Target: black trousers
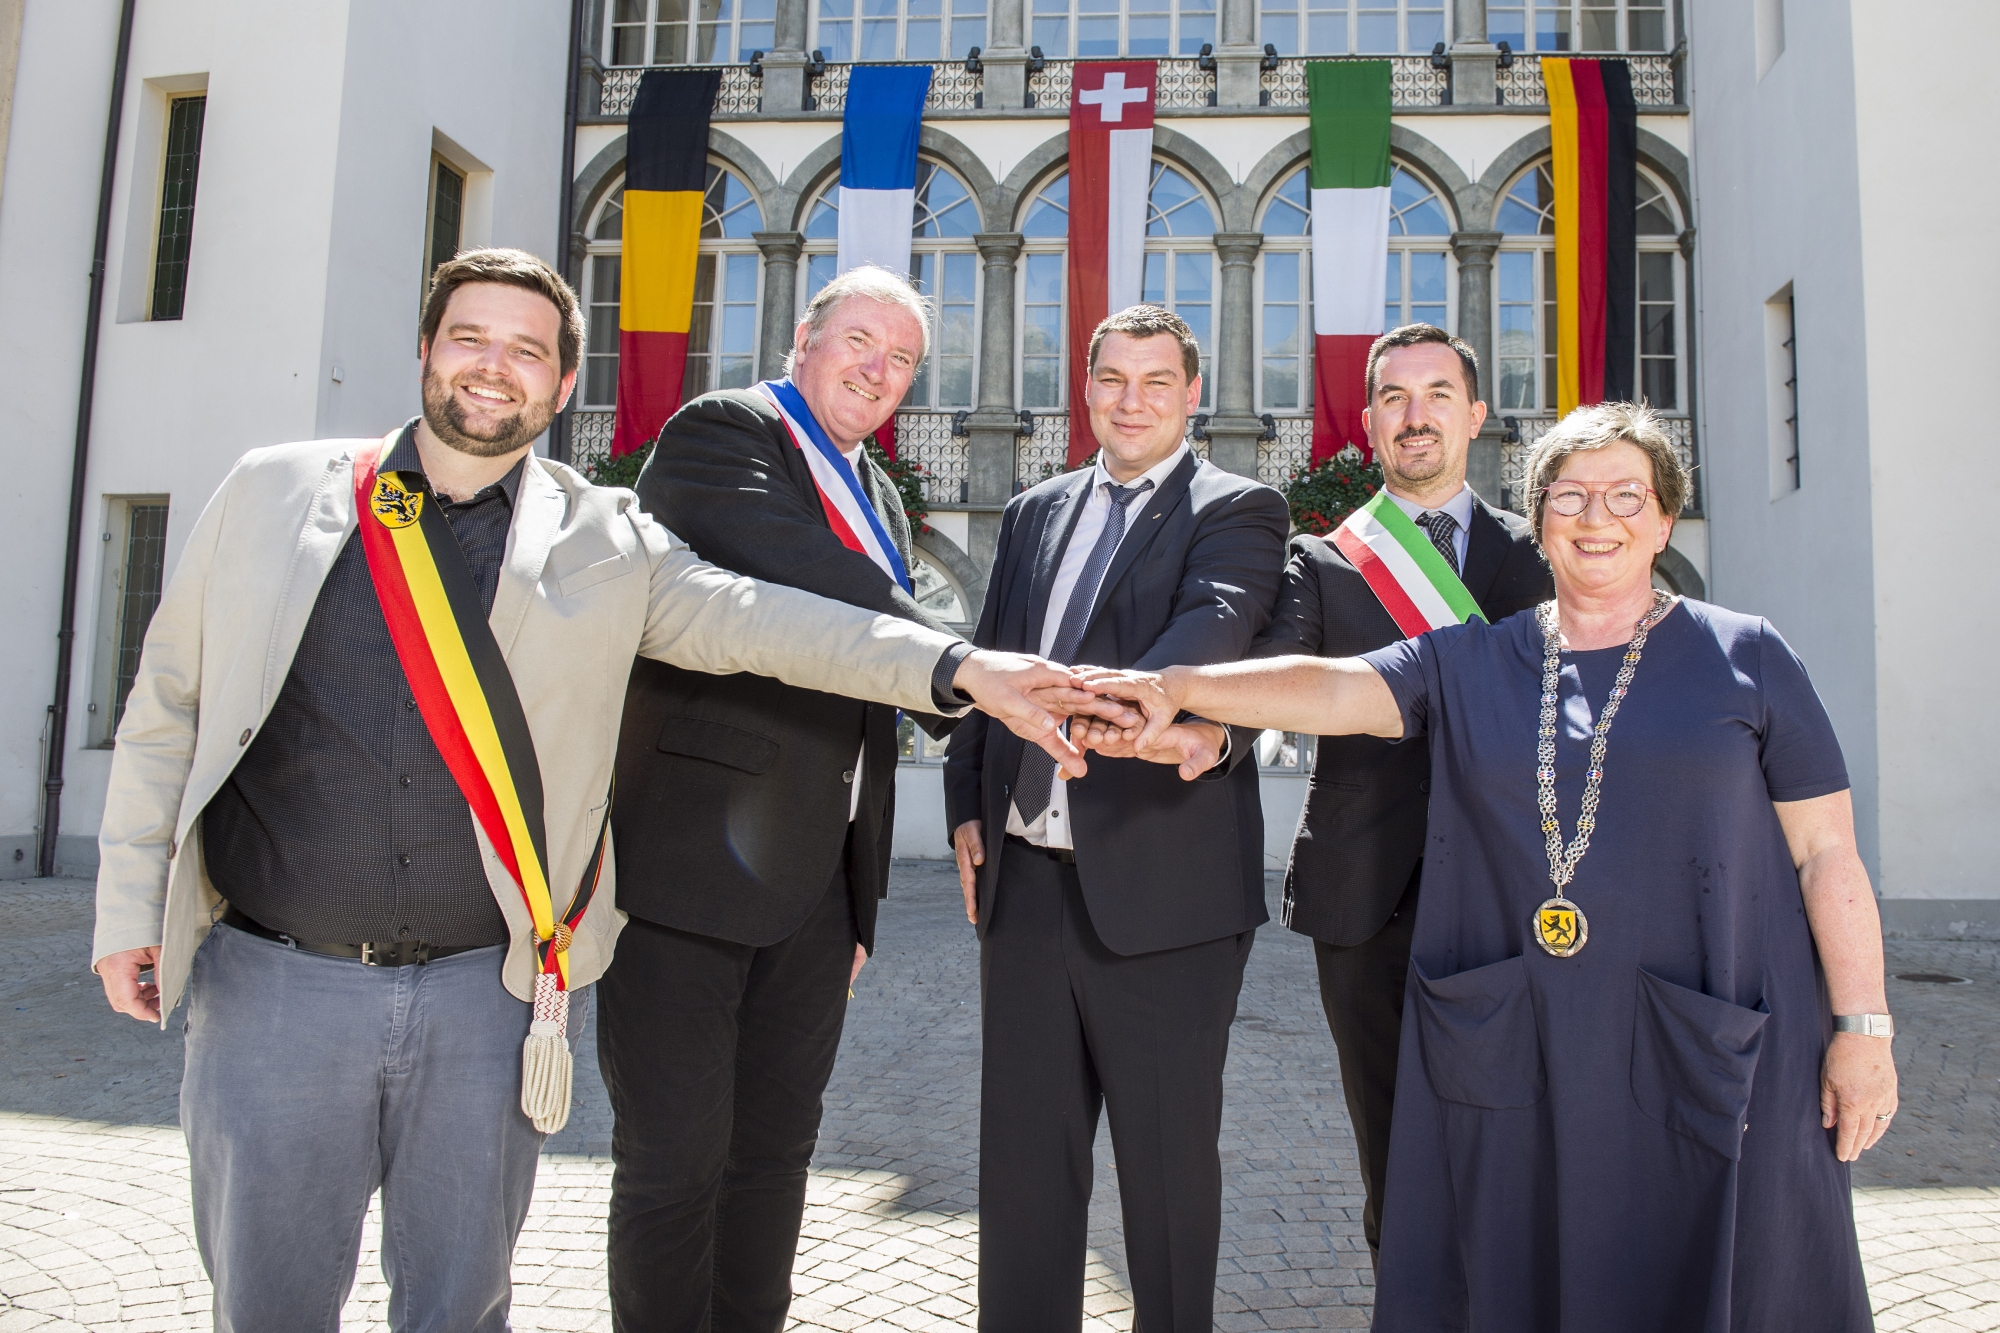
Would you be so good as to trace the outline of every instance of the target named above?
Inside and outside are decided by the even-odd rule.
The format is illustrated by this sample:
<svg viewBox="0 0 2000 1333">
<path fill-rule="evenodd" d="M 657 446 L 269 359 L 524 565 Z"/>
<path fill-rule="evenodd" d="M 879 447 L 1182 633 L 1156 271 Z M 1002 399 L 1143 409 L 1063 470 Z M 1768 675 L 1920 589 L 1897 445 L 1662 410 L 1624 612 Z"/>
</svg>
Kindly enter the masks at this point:
<svg viewBox="0 0 2000 1333">
<path fill-rule="evenodd" d="M 615 1329 L 623 1333 L 780 1333 L 791 1298 L 791 1275 L 825 1091 L 840 1039 L 857 936 L 844 859 L 824 897 L 804 925 L 776 945 L 759 948 L 675 930 L 633 918 L 620 937 L 612 965 L 598 986 L 599 1058 L 614 1113 L 612 1194 L 608 1222 L 608 1281 Z"/>
<path fill-rule="evenodd" d="M 1020 843 L 1009 843 L 981 956 L 983 1043 L 981 1122 L 979 1328 L 987 1333 L 1056 1333 L 1081 1326 L 1093 1145 L 1100 1109 L 1108 1106 L 1135 1305 L 1134 1327 L 1148 1333 L 1207 1333 L 1211 1329 L 1221 1213 L 1221 1175 L 1218 1148 L 1229 1032 L 1254 931 L 1148 955 L 1120 956 L 1105 947 L 1090 922 L 1075 869 Z"/>
<path fill-rule="evenodd" d="M 1353 1127 L 1366 1196 L 1362 1228 L 1373 1258 L 1379 1251 L 1382 1210 L 1397 1073 L 1403 1003 L 1422 867 L 1420 861 L 1392 915 L 1377 934 L 1357 945 L 1342 947 L 1314 941 L 1323 1008 L 1337 1048 L 1345 1099 Z"/>
</svg>

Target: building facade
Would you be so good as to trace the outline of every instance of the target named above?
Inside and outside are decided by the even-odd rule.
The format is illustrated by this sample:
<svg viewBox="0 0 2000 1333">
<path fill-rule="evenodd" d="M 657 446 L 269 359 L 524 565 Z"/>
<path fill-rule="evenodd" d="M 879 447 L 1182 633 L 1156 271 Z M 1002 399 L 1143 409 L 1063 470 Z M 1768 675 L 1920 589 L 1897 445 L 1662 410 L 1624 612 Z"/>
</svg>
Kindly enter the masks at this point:
<svg viewBox="0 0 2000 1333">
<path fill-rule="evenodd" d="M 1144 290 L 1188 319 L 1203 343 L 1205 395 L 1193 442 L 1214 464 L 1281 485 L 1309 455 L 1312 357 L 1305 60 L 1386 57 L 1394 64 L 1393 205 L 1384 323 L 1441 323 L 1479 349 L 1493 416 L 1473 450 L 1472 483 L 1488 500 L 1519 506 L 1523 454 L 1555 417 L 1550 128 L 1539 55 L 1608 55 L 1630 60 L 1640 112 L 1635 383 L 1669 417 L 1698 482 L 1660 571 L 1668 587 L 1771 616 L 1806 658 L 1848 749 L 1864 851 L 1898 929 L 1993 931 L 1999 890 L 1975 812 L 2000 786 L 1978 726 L 1942 712 L 1963 697 L 1988 732 L 1997 711 L 1963 688 L 1989 632 L 1972 616 L 1947 631 L 1917 571 L 1966 555 L 1969 529 L 1925 521 L 1897 440 L 1896 385 L 1916 370 L 1933 236 L 1991 216 L 1977 201 L 1942 223 L 1901 184 L 1914 158 L 1950 173 L 1950 136 L 1925 130 L 1939 103 L 1908 98 L 1922 41 L 1866 8 L 1775 0 L 821 0 L 552 0 L 519 6 L 507 32 L 458 33 L 445 6 L 334 5 L 254 26 L 220 0 L 143 3 L 128 97 L 99 396 L 86 508 L 104 534 L 86 554 L 64 833 L 84 858 L 122 676 L 132 665 L 133 580 L 165 573 L 199 504 L 243 446 L 300 435 L 386 429 L 415 408 L 413 275 L 452 246 L 499 240 L 561 255 L 592 316 L 576 404 L 550 446 L 587 470 L 605 461 L 615 399 L 625 114 L 648 67 L 720 65 L 687 392 L 776 376 L 802 305 L 833 274 L 841 118 L 855 61 L 927 62 L 933 69 L 912 225 L 912 276 L 939 305 L 939 335 L 898 420 L 899 455 L 922 466 L 929 529 L 918 537 L 920 594 L 948 621 L 976 620 L 1005 501 L 1062 466 L 1067 448 L 1065 266 L 1069 86 L 1077 59 L 1142 58 L 1160 62 Z M 65 494 L 76 365 L 98 126 L 57 93 L 108 79 L 113 3 L 28 7 L 0 214 L 0 299 L 49 310 L 46 330 L 10 333 L 38 391 L 5 402 L 39 496 Z M 161 338 L 147 304 L 178 241 L 166 204 L 177 108 L 216 71 L 217 88 L 240 89 L 228 167 L 214 165 L 222 94 L 206 129 L 183 286 L 187 315 Z M 33 841 L 52 647 L 37 631 L 15 636 L 0 831 Z M 62 536 L 59 506 L 21 501 L 32 520 L 10 528 L 20 625 L 55 625 Z M 1267 845 L 1280 861 L 1311 765 L 1308 739 L 1266 736 Z M 914 737 L 899 849 L 942 854 L 935 754 Z M 1990 247 L 1952 235 L 1968 267 L 1952 288 L 1995 293 Z M 1966 80 L 1948 90 L 1950 124 L 1978 125 L 1994 94 Z M 1956 29 L 1973 38 L 2000 25 L 1972 0 L 1949 0 Z M 565 86 L 574 77 L 572 175 L 561 180 Z M 319 151 L 250 152 L 256 137 L 295 134 Z M 210 182 L 239 169 L 264 178 L 254 197 Z"/>
</svg>

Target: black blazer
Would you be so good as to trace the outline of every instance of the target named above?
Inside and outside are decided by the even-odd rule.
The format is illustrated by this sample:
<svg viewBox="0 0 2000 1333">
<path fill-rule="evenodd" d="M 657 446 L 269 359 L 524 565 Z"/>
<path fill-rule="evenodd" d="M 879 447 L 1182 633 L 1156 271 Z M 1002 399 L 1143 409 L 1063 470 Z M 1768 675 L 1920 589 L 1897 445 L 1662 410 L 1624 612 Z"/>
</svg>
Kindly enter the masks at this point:
<svg viewBox="0 0 2000 1333">
<path fill-rule="evenodd" d="M 1195 782 L 1183 782 L 1173 766 L 1090 755 L 1088 776 L 1069 785 L 1077 868 L 1093 925 L 1104 944 L 1124 956 L 1178 947 L 1250 930 L 1268 919 L 1263 896 L 1262 819 L 1252 730 L 1237 730 L 1227 762 Z M 1217 468 L 1189 454 L 1136 512 L 1108 570 L 1078 655 L 1080 664 L 1148 668 L 1239 660 L 1266 624 L 1277 589 L 1289 516 L 1283 499 L 1270 488 Z M 1038 652 L 1052 584 L 1095 469 L 1058 476 L 1016 497 L 1005 509 L 986 603 L 974 641 L 981 648 Z M 1025 743 L 995 721 L 973 714 L 951 738 L 944 773 L 948 830 L 970 819 L 982 819 L 986 858 L 979 877 L 979 930 L 991 920 L 1002 859 L 1018 852 L 1005 844 L 1006 816 Z"/>
<path fill-rule="evenodd" d="M 1424 850 L 1430 771 L 1429 748 L 1366 736 L 1320 737 L 1316 764 L 1287 873 L 1283 921 L 1289 928 L 1333 945 L 1350 946 L 1374 936 L 1391 916 Z M 1303 535 L 1294 539 L 1275 618 L 1257 647 L 1259 656 L 1303 653 L 1347 658 L 1395 643 L 1405 637 L 1356 569 L 1329 540 Z M 1552 580 L 1524 519 L 1475 499 L 1469 530 L 1463 582 L 1491 623 L 1552 597 Z"/>
<path fill-rule="evenodd" d="M 897 763 L 895 708 L 798 688 L 753 674 L 708 675 L 641 658 L 632 667 L 618 751 L 613 819 L 618 859 L 618 906 L 634 916 L 677 929 L 759 947 L 779 941 L 803 923 L 826 890 L 847 839 L 853 770 L 865 736 L 867 747 L 848 867 L 860 942 L 873 951 L 876 904 L 887 888 Z M 830 528 L 807 464 L 772 405 L 758 393 L 736 390 L 706 394 L 683 407 L 666 425 L 635 487 L 642 507 L 714 565 L 947 631 L 869 558 L 842 545 Z M 892 482 L 866 457 L 862 480 L 907 566 L 911 536 Z M 933 736 L 945 734 L 951 722 L 921 716 Z"/>
</svg>

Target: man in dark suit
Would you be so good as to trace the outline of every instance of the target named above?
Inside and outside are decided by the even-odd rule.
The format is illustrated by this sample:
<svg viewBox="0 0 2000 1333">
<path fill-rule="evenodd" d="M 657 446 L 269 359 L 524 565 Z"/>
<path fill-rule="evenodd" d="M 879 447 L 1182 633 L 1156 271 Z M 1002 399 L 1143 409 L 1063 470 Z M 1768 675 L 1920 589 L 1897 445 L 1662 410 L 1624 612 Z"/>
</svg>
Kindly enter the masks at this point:
<svg viewBox="0 0 2000 1333">
<path fill-rule="evenodd" d="M 619 905 L 630 917 L 599 992 L 599 1054 L 615 1115 L 607 1274 L 617 1329 L 777 1333 L 784 1321 L 810 1163 L 850 987 L 874 943 L 877 903 L 887 885 L 897 758 L 896 709 L 746 675 L 706 675 L 641 659 L 632 668 L 617 759 L 614 822 Z M 642 506 L 712 563 L 940 629 L 909 595 L 910 533 L 896 488 L 862 446 L 901 401 L 926 350 L 925 304 L 907 282 L 881 269 L 860 268 L 834 279 L 807 308 L 784 382 L 699 397 L 668 421 L 636 486 Z M 933 682 L 941 705 L 955 703 L 948 678 Z M 939 717 L 918 718 L 936 736 L 948 728 Z"/>
<path fill-rule="evenodd" d="M 1185 719 L 1149 757 L 1171 756 L 1195 782 L 1138 757 L 1093 756 L 1088 777 L 1067 781 L 1006 732 L 971 722 L 954 733 L 945 764 L 946 805 L 969 914 L 982 940 L 983 1062 L 980 1189 L 980 1328 L 988 1333 L 1043 1333 L 1080 1324 L 1093 1144 L 1100 1108 L 1109 1105 L 1138 1325 L 1153 1333 L 1210 1329 L 1220 1221 L 1219 1128 L 1228 1033 L 1255 929 L 1268 918 L 1263 899 L 1262 822 L 1252 734 Z M 1091 341 L 1088 409 L 1101 461 L 1045 482 L 1012 500 L 1003 516 L 995 566 L 975 641 L 1115 667 L 1234 661 L 1247 653 L 1276 595 L 1288 515 L 1277 492 L 1199 460 L 1183 441 L 1188 415 L 1200 402 L 1198 347 L 1185 322 L 1159 307 L 1137 306 L 1106 319 Z"/>
<path fill-rule="evenodd" d="M 1314 939 L 1323 1005 L 1336 1044 L 1366 1192 L 1362 1230 L 1373 1254 L 1379 1237 L 1404 992 L 1426 832 L 1430 764 L 1427 748 L 1363 736 L 1321 737 L 1312 782 L 1287 873 L 1283 922 Z M 1491 623 L 1553 596 L 1549 573 L 1522 518 L 1487 505 L 1465 483 L 1469 445 L 1487 415 L 1478 393 L 1476 357 L 1468 345 L 1432 325 L 1397 328 L 1375 341 L 1367 365 L 1369 401 L 1363 419 L 1391 499 L 1427 534 Z M 1306 654 L 1351 658 L 1406 637 L 1366 581 L 1328 536 L 1295 537 L 1275 618 L 1259 646 L 1259 655 Z"/>
</svg>

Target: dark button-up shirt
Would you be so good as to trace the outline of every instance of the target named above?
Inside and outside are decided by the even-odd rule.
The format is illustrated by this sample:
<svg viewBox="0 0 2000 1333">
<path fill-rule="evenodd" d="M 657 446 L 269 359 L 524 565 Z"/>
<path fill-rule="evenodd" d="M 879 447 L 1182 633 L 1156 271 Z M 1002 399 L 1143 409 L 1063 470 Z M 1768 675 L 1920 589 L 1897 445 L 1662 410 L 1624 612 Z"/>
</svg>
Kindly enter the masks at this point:
<svg viewBox="0 0 2000 1333">
<path fill-rule="evenodd" d="M 489 945 L 507 942 L 508 930 L 483 868 L 470 809 L 429 733 L 396 655 L 359 540 L 351 533 L 323 583 L 275 707 L 234 771 L 203 813 L 204 860 L 210 878 L 224 897 L 253 920 L 306 941 L 350 944 L 423 940 L 439 945 Z M 525 458 L 506 477 L 463 502 L 441 504 L 468 564 L 484 610 L 491 612 Z M 382 471 L 422 471 L 411 429 L 406 429 L 382 465 Z"/>
</svg>

